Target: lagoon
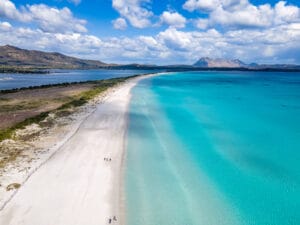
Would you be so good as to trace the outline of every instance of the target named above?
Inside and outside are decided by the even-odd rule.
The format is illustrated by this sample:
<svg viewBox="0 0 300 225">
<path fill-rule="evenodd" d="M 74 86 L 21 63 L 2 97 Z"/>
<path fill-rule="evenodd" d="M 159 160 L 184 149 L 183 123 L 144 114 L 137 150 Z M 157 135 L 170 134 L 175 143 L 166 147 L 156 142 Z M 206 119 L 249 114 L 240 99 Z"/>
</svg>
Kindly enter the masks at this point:
<svg viewBox="0 0 300 225">
<path fill-rule="evenodd" d="M 43 85 L 63 83 L 68 82 L 68 83 L 73 82 L 80 82 L 98 80 L 114 78 L 120 77 L 124 77 L 149 73 L 156 72 L 152 70 L 108 70 L 102 69 L 104 70 L 50 70 L 50 74 L 22 74 L 0 73 L 0 90 L 4 90 L 11 89 L 34 86 L 39 86 Z"/>
</svg>

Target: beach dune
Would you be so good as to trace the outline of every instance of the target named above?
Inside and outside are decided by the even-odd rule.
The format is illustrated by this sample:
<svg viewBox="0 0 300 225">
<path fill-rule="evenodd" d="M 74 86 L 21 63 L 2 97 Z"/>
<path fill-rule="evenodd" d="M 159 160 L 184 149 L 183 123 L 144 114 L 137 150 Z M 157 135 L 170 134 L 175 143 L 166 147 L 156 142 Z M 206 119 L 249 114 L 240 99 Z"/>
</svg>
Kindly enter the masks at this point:
<svg viewBox="0 0 300 225">
<path fill-rule="evenodd" d="M 109 94 L 104 103 L 98 105 L 96 109 L 80 126 L 74 135 L 61 146 L 53 156 L 36 171 L 22 186 L 14 196 L 5 206 L 0 212 L 0 225 L 8 225 L 85 225 L 118 224 L 122 223 L 122 219 L 120 215 L 121 199 L 121 171 L 123 160 L 125 135 L 127 124 L 127 112 L 130 99 L 130 90 L 140 78 L 136 78 L 128 81 L 117 88 Z"/>
</svg>

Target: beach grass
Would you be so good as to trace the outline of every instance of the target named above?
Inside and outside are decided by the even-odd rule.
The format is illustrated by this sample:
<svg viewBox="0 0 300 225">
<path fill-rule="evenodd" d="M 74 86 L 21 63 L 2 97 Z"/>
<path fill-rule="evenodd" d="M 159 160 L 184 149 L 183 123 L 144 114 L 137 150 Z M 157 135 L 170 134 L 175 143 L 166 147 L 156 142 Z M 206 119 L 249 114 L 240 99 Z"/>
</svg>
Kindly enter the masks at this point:
<svg viewBox="0 0 300 225">
<path fill-rule="evenodd" d="M 9 184 L 6 188 L 7 191 L 10 191 L 15 189 L 19 189 L 21 186 L 21 184 L 17 183 L 13 183 Z"/>
<path fill-rule="evenodd" d="M 56 98 L 52 100 L 50 95 L 48 99 L 43 99 L 43 101 L 33 101 L 27 102 L 23 101 L 17 104 L 8 104 L 2 105 L 0 111 L 4 113 L 14 113 L 17 111 L 28 109 L 34 109 L 44 105 L 44 103 L 50 104 L 51 101 L 61 101 L 60 105 L 54 109 L 47 111 L 42 112 L 34 116 L 29 117 L 20 122 L 17 123 L 12 126 L 5 129 L 0 129 L 0 142 L 6 139 L 10 139 L 14 138 L 14 133 L 18 130 L 23 129 L 27 126 L 33 124 L 39 124 L 47 118 L 50 113 L 53 113 L 57 116 L 62 116 L 69 115 L 71 112 L 68 110 L 84 105 L 89 101 L 105 91 L 109 88 L 121 83 L 132 77 L 125 77 L 123 78 L 116 78 L 105 80 L 76 83 L 75 86 L 70 84 L 61 84 L 38 87 L 23 88 L 19 90 L 15 89 L 14 90 L 2 91 L 5 93 L 14 93 L 25 90 L 30 90 L 35 91 L 39 89 L 61 87 L 69 86 L 72 88 L 78 88 L 82 85 L 89 84 L 92 86 L 87 90 L 79 93 L 73 96 L 69 96 L 63 99 Z M 8 101 L 6 98 L 2 101 Z"/>
<path fill-rule="evenodd" d="M 14 134 L 16 130 L 23 129 L 27 126 L 32 124 L 35 123 L 39 124 L 42 121 L 48 116 L 50 112 L 42 112 L 36 116 L 28 118 L 21 122 L 11 127 L 6 129 L 0 130 L 0 141 L 2 141 L 6 139 L 10 139 L 13 138 L 13 134 Z"/>
<path fill-rule="evenodd" d="M 0 127 L 0 169 L 4 168 L 11 163 L 15 161 L 24 154 L 27 144 L 29 143 L 39 136 L 41 131 L 50 128 L 58 122 L 58 119 L 68 116 L 75 112 L 77 108 L 85 104 L 110 88 L 122 83 L 123 82 L 132 77 L 124 77 L 105 80 L 84 82 L 69 84 L 69 83 L 50 85 L 44 85 L 41 87 L 33 87 L 11 90 L 7 90 L 0 92 L 0 117 L 2 125 L 6 122 L 3 118 L 7 120 L 14 120 L 12 125 L 3 129 Z M 39 128 L 33 132 L 28 132 L 25 130 L 28 126 L 37 124 Z M 22 121 L 17 121 L 17 118 L 13 115 L 22 115 Z M 9 144 L 11 140 L 14 143 L 18 143 L 16 146 Z M 8 142 L 4 144 L 4 140 L 8 140 Z M 64 94 L 69 92 L 72 94 Z"/>
</svg>

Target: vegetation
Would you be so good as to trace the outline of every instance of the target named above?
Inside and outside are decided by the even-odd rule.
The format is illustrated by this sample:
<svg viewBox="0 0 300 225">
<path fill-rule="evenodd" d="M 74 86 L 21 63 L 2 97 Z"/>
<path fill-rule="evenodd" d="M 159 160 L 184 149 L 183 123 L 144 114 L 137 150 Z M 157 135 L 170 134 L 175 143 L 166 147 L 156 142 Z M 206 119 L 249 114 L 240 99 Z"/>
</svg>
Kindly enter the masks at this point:
<svg viewBox="0 0 300 225">
<path fill-rule="evenodd" d="M 7 192 L 8 191 L 16 189 L 19 189 L 21 186 L 21 184 L 17 183 L 11 183 L 13 184 L 9 184 L 6 188 Z"/>
<path fill-rule="evenodd" d="M 17 104 L 1 104 L 0 113 L 10 112 L 15 111 L 21 110 L 32 109 L 37 107 L 41 105 L 42 104 L 47 104 L 47 102 L 43 103 L 39 101 L 31 101 L 29 102 L 23 101 Z M 9 101 L 6 99 L 2 100 L 1 98 L 0 101 Z"/>
<path fill-rule="evenodd" d="M 23 129 L 27 126 L 34 123 L 38 123 L 37 124 L 44 120 L 49 114 L 51 112 L 43 112 L 38 115 L 30 118 L 28 118 L 21 122 L 9 128 L 2 130 L 0 130 L 0 141 L 2 141 L 6 139 L 10 139 L 13 138 L 13 133 L 14 135 L 15 131 L 19 129 Z"/>
<path fill-rule="evenodd" d="M 51 84 L 36 86 L 31 86 L 27 87 L 17 88 L 6 90 L 0 90 L 0 93 L 4 93 L 2 94 L 9 93 L 13 93 L 24 90 L 33 90 L 46 88 L 57 87 L 65 87 L 80 84 L 93 84 L 97 87 L 102 86 L 106 87 L 110 87 L 114 85 L 115 84 L 122 82 L 130 78 L 133 78 L 139 75 L 136 75 L 132 76 L 119 78 L 115 78 L 104 80 L 91 81 L 73 82 L 67 82 L 55 84 Z"/>
<path fill-rule="evenodd" d="M 117 78 L 106 80 L 96 81 L 90 82 L 96 85 L 92 88 L 92 89 L 82 93 L 76 97 L 71 101 L 65 104 L 58 108 L 58 110 L 63 110 L 84 105 L 84 104 L 109 88 L 128 79 L 128 77 L 124 77 L 126 78 Z"/>
<path fill-rule="evenodd" d="M 74 97 L 69 97 L 67 102 L 63 104 L 54 110 L 43 112 L 35 116 L 28 118 L 21 122 L 16 124 L 13 126 L 6 129 L 0 130 L 0 142 L 6 139 L 14 138 L 15 131 L 20 129 L 24 129 L 25 127 L 34 123 L 39 124 L 48 117 L 49 113 L 54 113 L 58 116 L 68 115 L 70 114 L 67 110 L 81 106 L 85 104 L 92 99 L 109 88 L 121 83 L 128 79 L 133 77 L 126 77 L 122 78 L 116 78 L 105 80 L 96 81 L 82 82 L 79 84 L 92 84 L 92 87 L 87 91 L 82 92 Z M 79 83 L 63 83 L 65 84 L 45 85 L 38 87 L 20 88 L 22 89 L 6 90 L 2 91 L 2 93 L 10 93 L 28 89 L 30 90 L 44 88 L 49 88 L 53 87 L 73 85 Z M 1 111 L 6 110 L 20 110 L 26 108 L 33 107 L 39 105 L 39 102 L 31 102 L 33 103 L 23 105 L 17 104 L 19 105 L 6 105 L 6 107 L 2 108 L 1 107 Z"/>
<path fill-rule="evenodd" d="M 131 77 L 125 77 L 99 81 L 94 81 L 68 84 L 70 83 L 51 85 L 45 85 L 41 87 L 32 87 L 24 89 L 4 91 L 0 96 L 0 103 L 2 102 L 0 109 L 0 116 L 2 110 L 2 115 L 17 114 L 22 114 L 25 119 L 20 122 L 15 122 L 14 125 L 4 129 L 0 129 L 0 172 L 10 163 L 14 162 L 25 153 L 23 151 L 30 147 L 30 141 L 37 137 L 43 128 L 48 128 L 57 123 L 56 118 L 67 116 L 74 112 L 75 108 L 83 105 L 109 88 L 119 84 Z M 37 124 L 42 128 L 32 132 L 24 132 L 21 130 L 32 124 Z M 55 102 L 55 108 L 52 108 L 37 115 L 33 114 L 26 114 L 30 111 L 40 111 L 40 109 L 47 109 L 47 105 Z M 19 188 L 21 184 L 14 183 L 7 186 L 7 191 Z M 61 92 L 65 90 L 71 91 L 73 95 L 61 95 Z M 1 142 L 8 139 L 12 139 L 14 142 Z M 33 93 L 40 97 L 37 98 L 32 98 Z M 49 90 L 39 90 L 37 89 L 49 88 Z M 59 87 L 67 87 L 70 86 L 69 88 L 56 88 Z M 15 99 L 16 96 L 22 99 Z M 52 93 L 48 97 L 47 93 Z M 41 97 L 42 92 L 45 96 Z M 33 106 L 33 110 L 29 108 Z M 15 120 L 15 116 L 11 117 Z"/>
<path fill-rule="evenodd" d="M 0 73 L 11 73 L 34 74 L 45 74 L 50 73 L 49 71 L 44 68 L 25 67 L 15 66 L 8 66 L 0 65 Z"/>
</svg>

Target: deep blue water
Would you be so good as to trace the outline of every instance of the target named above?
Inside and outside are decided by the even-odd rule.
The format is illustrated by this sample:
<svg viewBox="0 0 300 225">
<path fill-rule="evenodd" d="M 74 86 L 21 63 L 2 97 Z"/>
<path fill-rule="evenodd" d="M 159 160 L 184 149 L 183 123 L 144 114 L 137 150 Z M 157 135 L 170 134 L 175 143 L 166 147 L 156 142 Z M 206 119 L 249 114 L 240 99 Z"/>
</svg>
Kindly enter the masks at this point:
<svg viewBox="0 0 300 225">
<path fill-rule="evenodd" d="M 130 108 L 126 167 L 126 203 L 127 225 L 281 225 L 300 225 L 300 73 L 246 72 L 194 72 L 192 73 L 176 73 L 149 78 L 142 81 L 133 89 Z"/>
<path fill-rule="evenodd" d="M 0 90 L 19 88 L 24 87 L 45 85 L 48 84 L 54 84 L 68 82 L 75 82 L 97 80 L 108 79 L 113 78 L 130 76 L 140 74 L 151 73 L 156 71 L 138 70 L 55 70 L 48 74 L 0 74 Z"/>
</svg>

